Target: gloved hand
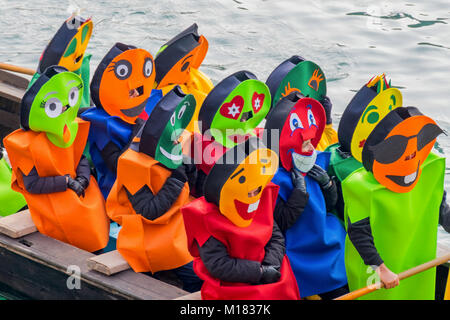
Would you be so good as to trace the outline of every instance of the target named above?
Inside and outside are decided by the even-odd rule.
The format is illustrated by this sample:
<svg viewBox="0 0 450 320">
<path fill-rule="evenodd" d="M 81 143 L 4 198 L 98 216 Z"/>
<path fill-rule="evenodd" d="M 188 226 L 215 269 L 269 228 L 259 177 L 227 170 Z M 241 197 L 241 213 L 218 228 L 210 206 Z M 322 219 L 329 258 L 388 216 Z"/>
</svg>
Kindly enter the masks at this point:
<svg viewBox="0 0 450 320">
<path fill-rule="evenodd" d="M 326 187 L 330 186 L 331 180 L 329 176 L 326 171 L 316 164 L 315 164 L 311 170 L 307 173 L 310 177 L 317 181 L 322 188 L 326 188 Z"/>
<path fill-rule="evenodd" d="M 70 176 L 67 176 L 68 180 L 67 181 L 67 188 L 72 189 L 79 197 L 82 196 L 84 197 L 85 195 L 85 190 L 79 181 L 76 180 L 71 178 Z"/>
<path fill-rule="evenodd" d="M 331 124 L 332 122 L 331 113 L 332 105 L 331 101 L 328 96 L 325 96 L 320 102 L 324 108 L 326 116 L 326 124 Z"/>
<path fill-rule="evenodd" d="M 294 187 L 294 188 L 299 189 L 304 193 L 306 193 L 306 183 L 304 177 L 298 170 L 294 169 L 291 172 L 291 177 Z"/>
<path fill-rule="evenodd" d="M 280 279 L 281 275 L 281 273 L 273 266 L 261 265 L 261 270 L 262 274 L 260 280 L 260 284 L 267 284 L 276 282 Z"/>
<path fill-rule="evenodd" d="M 83 176 L 78 176 L 74 179 L 79 182 L 83 188 L 84 189 L 86 190 L 89 185 L 89 183 L 88 179 L 87 179 Z"/>
<path fill-rule="evenodd" d="M 174 178 L 183 183 L 185 183 L 188 179 L 186 172 L 186 168 L 182 163 L 180 166 L 172 171 L 171 177 Z"/>
</svg>

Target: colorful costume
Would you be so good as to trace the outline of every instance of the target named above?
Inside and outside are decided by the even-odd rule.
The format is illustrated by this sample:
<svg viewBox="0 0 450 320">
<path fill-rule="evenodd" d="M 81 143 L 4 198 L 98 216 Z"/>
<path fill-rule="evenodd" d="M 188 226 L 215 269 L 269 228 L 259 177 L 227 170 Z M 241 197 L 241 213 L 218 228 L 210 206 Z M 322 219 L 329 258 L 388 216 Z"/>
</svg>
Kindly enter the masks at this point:
<svg viewBox="0 0 450 320">
<path fill-rule="evenodd" d="M 11 169 L 9 165 L 4 157 L 2 148 L 0 148 L 0 204 L 1 202 L 0 211 L 0 216 L 6 216 L 15 213 L 25 206 L 26 206 L 26 202 L 23 195 L 11 189 L 11 183 L 12 173 Z"/>
<path fill-rule="evenodd" d="M 176 36 L 161 47 L 156 55 L 155 59 L 156 77 L 155 81 L 157 84 L 156 89 L 162 90 L 163 95 L 170 91 L 175 85 L 179 85 L 184 93 L 194 95 L 197 106 L 193 118 L 186 129 L 191 132 L 199 132 L 196 122 L 198 118 L 198 114 L 204 100 L 213 87 L 211 80 L 205 74 L 198 70 L 207 53 L 208 47 L 208 41 L 203 35 L 199 36 L 197 24 L 194 24 Z M 150 115 L 151 109 L 150 103 L 146 108 L 146 113 Z"/>
<path fill-rule="evenodd" d="M 29 88 L 33 84 L 40 75 L 49 67 L 53 65 L 57 65 L 65 67 L 70 71 L 79 74 L 83 82 L 84 89 L 80 108 L 86 108 L 90 107 L 90 96 L 89 92 L 90 70 L 89 65 L 91 54 L 85 54 L 93 29 L 93 23 L 91 19 L 85 19 L 79 16 L 72 16 L 65 21 L 46 47 L 41 56 L 37 70 L 37 72 L 30 81 Z"/>
<path fill-rule="evenodd" d="M 320 179 L 313 178 L 312 172 L 324 172 L 328 166 L 330 154 L 326 152 L 317 153 L 313 151 L 305 153 L 302 148 L 303 143 L 310 140 L 313 147 L 317 146 L 325 126 L 325 113 L 320 103 L 311 98 L 305 98 L 299 92 L 294 92 L 279 101 L 268 115 L 265 128 L 270 137 L 271 149 L 275 149 L 275 144 L 279 144 L 280 167 L 274 177 L 272 182 L 280 186 L 279 195 L 274 213 L 275 219 L 285 233 L 286 241 L 286 253 L 289 259 L 299 287 L 303 296 L 308 296 L 327 293 L 345 287 L 347 282 L 344 261 L 345 230 L 337 217 L 329 213 L 336 200 L 336 188 L 329 178 L 326 184 L 319 183 Z M 292 176 L 305 176 L 303 186 L 296 186 L 293 181 Z M 277 137 L 275 142 L 273 136 Z"/>
<path fill-rule="evenodd" d="M 21 125 L 23 129 L 18 129 L 3 139 L 13 168 L 12 189 L 23 194 L 27 201 L 31 216 L 38 230 L 44 234 L 88 251 L 96 251 L 105 247 L 108 241 L 109 224 L 105 209 L 104 201 L 95 179 L 90 175 L 87 161 L 82 155 L 89 132 L 89 123 L 76 118 L 82 97 L 83 83 L 79 76 L 62 67 L 54 66 L 48 68 L 27 91 L 22 99 L 21 116 Z"/>
<path fill-rule="evenodd" d="M 107 211 L 110 218 L 122 226 L 117 239 L 117 249 L 136 272 L 153 272 L 173 269 L 189 263 L 193 259 L 187 249 L 187 240 L 180 208 L 190 201 L 187 179 L 183 179 L 183 169 L 181 144 L 174 145 L 189 122 L 195 110 L 195 98 L 191 95 L 185 95 L 177 85 L 173 90 L 166 94 L 155 107 L 142 130 L 135 139 L 130 148 L 119 158 L 117 179 L 107 199 Z"/>
<path fill-rule="evenodd" d="M 336 178 L 339 191 L 341 182 L 350 174 L 362 166 L 362 150 L 366 140 L 369 135 L 378 123 L 392 110 L 398 107 L 402 106 L 402 94 L 398 89 L 390 87 L 390 81 L 387 83 L 385 75 L 381 75 L 374 77 L 358 91 L 344 111 L 339 124 L 338 133 L 339 143 L 330 146 L 325 150 L 331 152 L 330 165 L 328 169 L 329 175 Z M 344 204 L 341 191 L 336 208 L 338 216 L 343 220 L 344 212 Z"/>
<path fill-rule="evenodd" d="M 239 71 L 229 76 L 216 85 L 206 98 L 201 108 L 198 116 L 201 135 L 195 133 L 192 147 L 194 160 L 199 170 L 199 175 L 196 190 L 197 197 L 202 195 L 203 185 L 206 176 L 214 164 L 224 153 L 228 149 L 244 141 L 251 136 L 255 136 L 255 129 L 266 116 L 270 109 L 270 95 L 268 87 L 262 82 L 258 80 L 255 75 L 247 71 Z"/>
<path fill-rule="evenodd" d="M 84 112 L 81 117 L 91 123 L 88 142 L 90 155 L 97 172 L 97 177 L 105 200 L 116 178 L 118 156 L 130 145 L 133 136 L 138 132 L 144 121 L 138 117 L 144 109 L 153 87 L 155 76 L 153 59 L 151 55 L 145 50 L 122 44 L 117 42 L 101 61 L 95 73 L 91 83 L 91 92 L 95 107 Z"/>
<path fill-rule="evenodd" d="M 443 196 L 443 186 L 445 167 L 445 159 L 430 153 L 437 137 L 442 131 L 433 120 L 425 116 L 415 107 L 400 107 L 393 110 L 380 121 L 365 142 L 362 154 L 364 168 L 360 168 L 346 178 L 342 183 L 342 188 L 345 205 L 345 219 L 348 235 L 346 242 L 346 266 L 350 289 L 354 290 L 366 286 L 373 272 L 369 266 L 375 268 L 384 263 L 393 273 L 398 273 L 436 258 L 437 232 L 439 210 Z M 399 286 L 388 290 L 378 290 L 360 298 L 365 299 L 434 299 L 435 289 L 435 267 L 408 279 L 401 280 Z"/>
<path fill-rule="evenodd" d="M 322 151 L 328 146 L 337 142 L 337 136 L 336 132 L 332 127 L 331 109 L 332 105 L 330 100 L 326 95 L 326 81 L 324 73 L 318 65 L 299 56 L 295 55 L 281 63 L 278 67 L 273 70 L 266 81 L 267 86 L 269 87 L 272 99 L 272 106 L 275 107 L 279 100 L 294 91 L 299 92 L 306 97 L 313 98 L 321 103 L 326 113 L 326 123 L 323 135 L 316 149 Z"/>
<path fill-rule="evenodd" d="M 182 208 L 190 252 L 194 257 L 194 270 L 204 281 L 201 291 L 202 299 L 300 299 L 296 282 L 285 253 L 283 237 L 273 219 L 273 210 L 279 188 L 269 182 L 278 166 L 278 159 L 275 153 L 263 146 L 259 139 L 252 137 L 226 152 L 210 171 L 205 184 L 205 195 Z"/>
</svg>

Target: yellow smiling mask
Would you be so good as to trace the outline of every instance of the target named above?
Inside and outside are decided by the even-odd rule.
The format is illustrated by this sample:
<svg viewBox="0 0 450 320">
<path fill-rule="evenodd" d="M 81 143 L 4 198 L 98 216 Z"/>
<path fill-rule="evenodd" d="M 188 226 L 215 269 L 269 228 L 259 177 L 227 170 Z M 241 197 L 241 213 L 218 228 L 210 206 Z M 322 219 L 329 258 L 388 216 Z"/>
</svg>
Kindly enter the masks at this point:
<svg viewBox="0 0 450 320">
<path fill-rule="evenodd" d="M 379 122 L 391 111 L 401 106 L 403 102 L 401 93 L 398 89 L 390 87 L 386 80 L 385 74 L 380 75 L 372 78 L 367 84 L 363 86 L 353 98 L 345 110 L 343 114 L 339 125 L 338 132 L 339 141 L 344 151 L 350 151 L 352 155 L 357 161 L 362 162 L 362 151 L 367 138 Z"/>
</svg>

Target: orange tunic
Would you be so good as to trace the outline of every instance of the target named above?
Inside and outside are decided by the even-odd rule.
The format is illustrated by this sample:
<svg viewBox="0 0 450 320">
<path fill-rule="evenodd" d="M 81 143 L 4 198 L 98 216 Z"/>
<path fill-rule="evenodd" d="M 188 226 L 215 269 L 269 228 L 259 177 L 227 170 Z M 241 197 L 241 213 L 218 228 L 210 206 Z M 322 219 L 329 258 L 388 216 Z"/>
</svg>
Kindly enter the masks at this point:
<svg viewBox="0 0 450 320">
<path fill-rule="evenodd" d="M 169 210 L 158 218 L 152 221 L 135 212 L 129 200 L 124 187 L 133 195 L 145 185 L 149 187 L 153 194 L 157 194 L 171 174 L 169 170 L 160 166 L 158 161 L 143 153 L 128 149 L 119 157 L 117 177 L 106 202 L 107 212 L 110 218 L 122 226 L 117 239 L 117 249 L 135 272 L 154 272 L 173 269 L 184 265 L 193 260 L 188 250 L 184 224 L 180 209 L 190 201 L 188 184 L 186 183 L 178 198 Z"/>
<path fill-rule="evenodd" d="M 85 192 L 85 197 L 79 197 L 71 188 L 65 191 L 45 194 L 34 194 L 27 192 L 24 186 L 22 174 L 28 175 L 34 166 L 40 177 L 58 176 L 70 174 L 72 178 L 76 178 L 76 169 L 80 160 L 87 140 L 89 129 L 89 123 L 78 118 L 76 120 L 79 126 L 77 136 L 73 144 L 67 148 L 60 148 L 51 143 L 44 132 L 36 132 L 29 130 L 18 129 L 5 137 L 4 144 L 7 150 L 13 170 L 12 181 L 12 189 L 23 194 L 28 205 L 32 219 L 39 231 L 43 234 L 91 252 L 102 249 L 107 245 L 109 238 L 109 223 L 102 195 L 95 179 L 91 176 L 89 185 Z"/>
</svg>

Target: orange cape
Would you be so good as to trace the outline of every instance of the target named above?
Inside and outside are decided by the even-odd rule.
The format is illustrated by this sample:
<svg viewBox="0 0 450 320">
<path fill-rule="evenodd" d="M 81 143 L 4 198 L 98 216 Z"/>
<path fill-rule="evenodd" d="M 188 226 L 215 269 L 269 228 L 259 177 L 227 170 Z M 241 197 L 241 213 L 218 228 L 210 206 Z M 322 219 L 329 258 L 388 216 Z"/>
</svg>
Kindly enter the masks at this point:
<svg viewBox="0 0 450 320">
<path fill-rule="evenodd" d="M 119 252 L 130 265 L 135 272 L 154 272 L 173 269 L 184 265 L 193 260 L 188 250 L 184 224 L 180 209 L 184 205 L 190 201 L 188 184 L 186 183 L 178 198 L 169 210 L 158 218 L 152 221 L 135 212 L 128 198 L 125 188 L 133 195 L 145 185 L 149 187 L 153 194 L 157 194 L 171 173 L 168 169 L 162 167 L 159 162 L 145 154 L 129 149 L 119 157 L 117 177 L 106 202 L 107 211 L 110 218 L 122 226 L 117 239 L 117 248 Z"/>
<path fill-rule="evenodd" d="M 74 191 L 70 189 L 62 192 L 43 194 L 30 194 L 25 188 L 23 181 L 23 174 L 28 175 L 34 166 L 40 177 L 60 176 L 70 174 L 71 178 L 76 178 L 76 169 L 80 160 L 87 140 L 89 129 L 89 123 L 77 118 L 78 126 L 77 136 L 73 144 L 67 148 L 60 148 L 51 143 L 44 132 L 37 132 L 19 129 L 5 137 L 4 141 L 12 166 L 12 189 L 23 194 L 27 202 L 31 216 L 38 230 L 43 234 L 91 252 L 99 250 L 105 247 L 109 239 L 109 222 L 106 214 L 104 202 L 96 181 L 92 175 L 84 197 L 78 197 Z"/>
</svg>

